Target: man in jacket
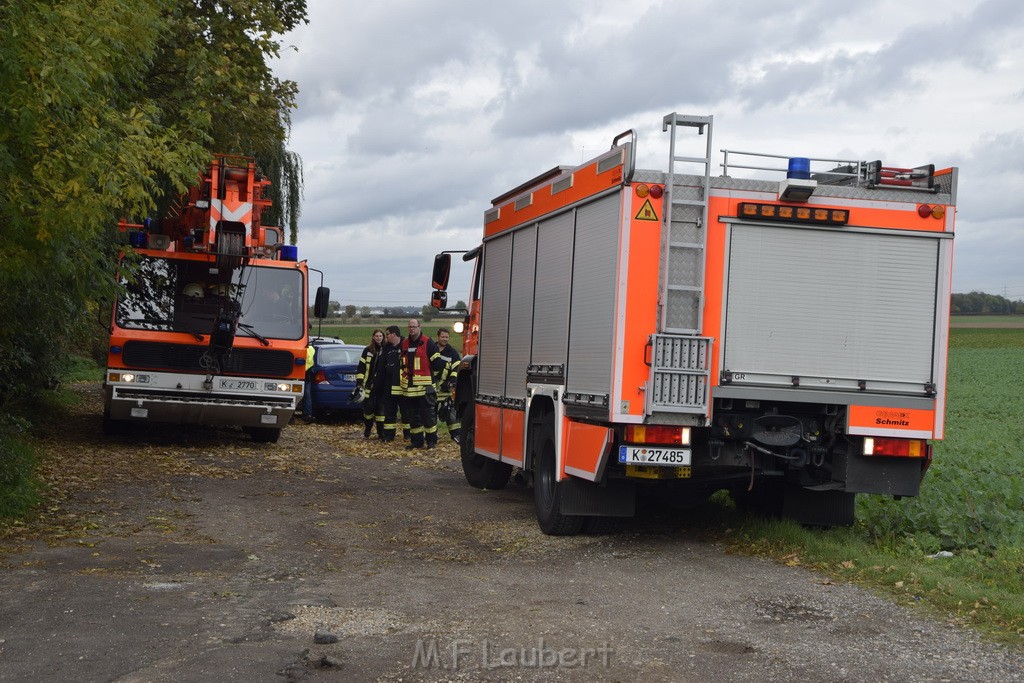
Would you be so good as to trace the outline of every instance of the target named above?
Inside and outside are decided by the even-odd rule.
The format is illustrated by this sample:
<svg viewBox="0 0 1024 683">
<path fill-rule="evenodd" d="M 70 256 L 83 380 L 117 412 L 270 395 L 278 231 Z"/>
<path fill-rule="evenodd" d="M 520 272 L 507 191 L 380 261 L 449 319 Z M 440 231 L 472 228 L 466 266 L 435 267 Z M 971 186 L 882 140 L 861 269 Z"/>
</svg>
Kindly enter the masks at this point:
<svg viewBox="0 0 1024 683">
<path fill-rule="evenodd" d="M 435 342 L 421 333 L 419 321 L 412 318 L 408 324 L 409 336 L 401 342 L 401 390 L 403 397 L 403 418 L 407 420 L 410 426 L 410 445 L 406 448 L 435 448 L 437 444 L 437 434 L 435 408 L 437 399 L 434 377 L 440 373 L 445 363 L 439 352 Z"/>
</svg>

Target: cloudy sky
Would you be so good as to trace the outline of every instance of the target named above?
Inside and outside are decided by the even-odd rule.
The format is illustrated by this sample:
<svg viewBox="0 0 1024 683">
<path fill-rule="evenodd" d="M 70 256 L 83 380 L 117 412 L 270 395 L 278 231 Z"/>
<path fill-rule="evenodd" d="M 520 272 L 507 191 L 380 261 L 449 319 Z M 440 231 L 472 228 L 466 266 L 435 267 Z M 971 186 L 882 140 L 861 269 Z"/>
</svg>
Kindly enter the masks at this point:
<svg viewBox="0 0 1024 683">
<path fill-rule="evenodd" d="M 470 249 L 480 241 L 483 215 L 492 198 L 556 165 L 575 165 L 607 149 L 615 135 L 632 127 L 638 131 L 638 168 L 667 169 L 668 138 L 659 125 L 667 112 L 715 115 L 714 147 L 809 157 L 880 160 L 891 166 L 957 166 L 961 169 L 953 291 L 979 290 L 1024 299 L 1024 4 L 1018 0 L 862 0 L 858 2 L 730 0 L 512 0 L 491 3 L 478 0 L 309 0 L 309 24 L 286 36 L 277 74 L 300 83 L 290 146 L 302 156 L 305 168 L 305 195 L 299 240 L 300 256 L 324 271 L 334 300 L 373 307 L 427 303 L 433 254 L 443 249 Z M 449 300 L 467 297 L 469 272 L 456 268 Z"/>
</svg>

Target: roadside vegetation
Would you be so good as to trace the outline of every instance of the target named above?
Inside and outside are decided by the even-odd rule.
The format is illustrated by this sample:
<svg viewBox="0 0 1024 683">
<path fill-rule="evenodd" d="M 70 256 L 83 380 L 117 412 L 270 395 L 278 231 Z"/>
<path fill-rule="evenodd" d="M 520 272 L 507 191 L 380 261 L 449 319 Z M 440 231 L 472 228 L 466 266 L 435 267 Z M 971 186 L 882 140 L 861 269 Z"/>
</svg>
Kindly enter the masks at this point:
<svg viewBox="0 0 1024 683">
<path fill-rule="evenodd" d="M 116 227 L 119 220 L 160 216 L 169 203 L 194 182 L 214 151 L 255 157 L 271 180 L 274 206 L 264 220 L 286 226 L 295 243 L 301 186 L 301 162 L 285 146 L 298 85 L 275 77 L 267 62 L 282 49 L 277 37 L 306 20 L 306 0 L 230 0 L 214 3 L 191 0 L 43 0 L 0 4 L 0 21 L 5 38 L 0 47 L 0 222 L 5 248 L 0 263 L 0 329 L 0 490 L 18 494 L 0 494 L 0 515 L 21 510 L 33 500 L 31 459 L 23 439 L 39 412 L 33 409 L 71 369 L 68 359 L 75 355 L 99 357 L 105 342 L 102 324 L 118 286 L 115 274 L 120 252 L 129 251 Z"/>
</svg>

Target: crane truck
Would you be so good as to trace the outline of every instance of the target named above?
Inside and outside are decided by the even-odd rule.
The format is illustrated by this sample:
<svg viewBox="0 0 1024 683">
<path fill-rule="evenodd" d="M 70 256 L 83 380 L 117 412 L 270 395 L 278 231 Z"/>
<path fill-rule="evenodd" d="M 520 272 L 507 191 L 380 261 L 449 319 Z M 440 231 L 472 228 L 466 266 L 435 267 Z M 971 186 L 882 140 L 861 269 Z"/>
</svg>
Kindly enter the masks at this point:
<svg viewBox="0 0 1024 683">
<path fill-rule="evenodd" d="M 686 507 L 725 489 L 744 507 L 820 526 L 852 524 L 856 493 L 915 497 L 933 456 L 932 441 L 943 438 L 957 168 L 887 166 L 880 161 L 855 161 L 724 150 L 723 174 L 712 175 L 712 117 L 668 114 L 662 120 L 670 152 L 666 171 L 636 168 L 636 130 L 616 136 L 609 150 L 578 166 L 559 166 L 497 197 L 483 213 L 483 242 L 462 257 L 474 264 L 456 398 L 462 428 L 461 461 L 469 485 L 501 489 L 515 469 L 532 485 L 538 523 L 545 534 L 576 534 L 608 518 L 634 515 L 638 496 L 657 496 Z M 435 256 L 432 304 L 445 308 L 452 251 Z"/>
<path fill-rule="evenodd" d="M 261 175 L 252 159 L 218 154 L 196 185 L 180 198 L 163 219 L 119 224 L 129 247 L 121 262 L 122 294 L 113 302 L 104 390 L 103 430 L 108 434 L 122 432 L 128 424 L 154 422 L 240 426 L 257 442 L 276 442 L 302 399 L 309 323 L 307 301 L 309 266 L 297 258 L 297 248 L 284 244 L 282 228 L 262 224 L 262 212 L 272 204 L 264 193 L 271 182 Z M 321 285 L 316 291 L 315 316 L 326 317 L 330 290 Z"/>
</svg>

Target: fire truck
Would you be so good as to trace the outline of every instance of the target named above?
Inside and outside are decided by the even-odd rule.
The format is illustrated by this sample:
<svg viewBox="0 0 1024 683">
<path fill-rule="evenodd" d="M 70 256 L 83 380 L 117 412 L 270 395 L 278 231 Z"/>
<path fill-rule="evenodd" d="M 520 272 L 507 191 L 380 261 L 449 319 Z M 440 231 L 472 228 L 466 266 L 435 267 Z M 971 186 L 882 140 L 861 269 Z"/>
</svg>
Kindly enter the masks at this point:
<svg viewBox="0 0 1024 683">
<path fill-rule="evenodd" d="M 683 507 L 726 489 L 742 507 L 821 527 L 853 523 L 856 493 L 915 496 L 932 457 L 932 441 L 943 437 L 957 168 L 893 167 L 878 161 L 853 161 L 723 150 L 722 175 L 712 175 L 712 117 L 671 114 L 662 119 L 669 150 L 667 170 L 636 169 L 637 133 L 631 129 L 614 138 L 610 150 L 576 167 L 559 166 L 497 197 L 483 215 L 483 243 L 462 256 L 475 264 L 456 397 L 462 425 L 461 459 L 467 481 L 476 488 L 501 489 L 516 469 L 533 488 L 537 519 L 544 533 L 561 535 L 583 532 L 608 518 L 632 516 L 639 496 L 654 496 Z M 432 304 L 445 307 L 452 251 L 435 256 Z"/>
<path fill-rule="evenodd" d="M 129 423 L 163 422 L 240 426 L 257 442 L 276 442 L 295 411 L 303 392 L 309 322 L 307 303 L 309 269 L 305 261 L 298 261 L 296 247 L 284 244 L 282 228 L 262 225 L 261 214 L 271 203 L 264 193 L 270 182 L 260 174 L 252 158 L 217 155 L 196 186 L 179 199 L 163 219 L 134 224 L 122 221 L 119 226 L 130 246 L 121 263 L 123 293 L 115 300 L 110 323 L 103 420 L 105 434 L 121 433 Z M 316 291 L 315 316 L 325 317 L 330 292 L 321 286 Z"/>
</svg>

